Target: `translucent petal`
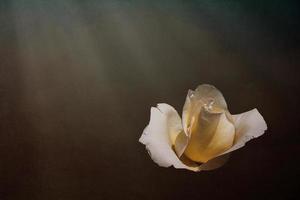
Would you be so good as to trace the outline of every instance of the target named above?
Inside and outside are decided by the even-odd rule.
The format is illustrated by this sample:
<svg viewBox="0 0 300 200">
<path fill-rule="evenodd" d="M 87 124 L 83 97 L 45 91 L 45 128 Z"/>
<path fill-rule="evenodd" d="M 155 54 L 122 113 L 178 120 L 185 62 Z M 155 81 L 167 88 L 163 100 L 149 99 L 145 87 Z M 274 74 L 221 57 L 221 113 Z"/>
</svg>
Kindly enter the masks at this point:
<svg viewBox="0 0 300 200">
<path fill-rule="evenodd" d="M 223 152 L 227 150 L 232 146 L 235 135 L 235 127 L 228 119 L 225 112 L 216 113 L 212 112 L 208 109 L 206 107 L 202 107 L 201 112 L 200 110 L 199 116 L 196 122 L 192 123 L 191 130 L 191 137 L 188 145 L 185 150 L 184 154 L 190 159 L 196 162 L 206 163 L 209 160 L 217 156 Z"/>
<path fill-rule="evenodd" d="M 175 146 L 174 144 L 175 151 L 178 157 L 181 157 L 185 150 L 188 144 L 190 138 L 182 131 L 179 135 L 178 133 L 177 139 L 176 137 Z"/>
<path fill-rule="evenodd" d="M 199 113 L 202 106 L 206 106 L 211 109 L 215 112 L 219 112 L 223 110 L 227 110 L 227 105 L 225 100 L 221 92 L 213 86 L 208 84 L 202 84 L 197 87 L 195 91 L 189 90 L 186 99 L 183 109 L 182 118 L 183 128 L 186 134 L 190 136 L 190 132 L 189 128 L 191 125 L 193 118 L 196 119 Z"/>
<path fill-rule="evenodd" d="M 197 87 L 195 91 L 195 98 L 199 100 L 201 100 L 205 103 L 211 103 L 213 100 L 213 105 L 216 107 L 218 107 L 225 110 L 227 109 L 227 105 L 225 100 L 222 94 L 218 89 L 211 85 L 207 84 L 202 84 Z"/>
</svg>

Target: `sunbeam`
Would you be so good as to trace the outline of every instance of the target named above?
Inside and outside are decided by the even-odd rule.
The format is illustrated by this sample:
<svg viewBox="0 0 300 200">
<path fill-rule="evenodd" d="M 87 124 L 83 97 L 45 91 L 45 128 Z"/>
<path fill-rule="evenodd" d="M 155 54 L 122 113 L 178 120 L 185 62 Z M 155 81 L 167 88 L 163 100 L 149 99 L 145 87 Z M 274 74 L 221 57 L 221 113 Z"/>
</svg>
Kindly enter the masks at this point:
<svg viewBox="0 0 300 200">
<path fill-rule="evenodd" d="M 66 1 L 62 2 L 58 1 L 50 4 L 38 1 L 32 1 L 31 4 L 15 2 L 13 6 L 15 14 L 15 21 L 23 67 L 22 73 L 24 78 L 23 93 L 31 106 L 45 119 L 49 119 L 49 115 L 56 113 L 60 109 L 67 109 L 80 104 L 86 104 L 82 107 L 90 108 L 97 105 L 97 99 L 101 99 L 102 104 L 101 108 L 103 115 L 113 115 L 118 112 L 117 94 L 114 92 L 113 85 L 110 81 L 106 73 L 106 66 L 104 57 L 105 46 L 96 47 L 93 36 L 83 20 L 80 16 L 80 12 L 78 6 L 70 1 Z M 99 89 L 99 93 L 94 93 L 95 89 Z M 84 119 L 80 119 L 81 123 L 82 123 Z M 68 98 L 72 96 L 72 99 Z"/>
</svg>

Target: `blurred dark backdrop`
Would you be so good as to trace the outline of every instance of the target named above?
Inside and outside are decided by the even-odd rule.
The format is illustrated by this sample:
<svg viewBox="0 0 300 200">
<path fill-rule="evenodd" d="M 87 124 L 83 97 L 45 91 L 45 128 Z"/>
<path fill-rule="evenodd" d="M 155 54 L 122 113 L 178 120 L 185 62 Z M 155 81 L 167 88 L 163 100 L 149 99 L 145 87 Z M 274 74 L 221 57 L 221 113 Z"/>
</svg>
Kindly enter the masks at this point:
<svg viewBox="0 0 300 200">
<path fill-rule="evenodd" d="M 258 1 L 233 1 L 103 1 L 89 0 L 85 1 L 59 0 L 50 1 L 0 0 L 0 199 L 60 200 L 77 199 L 259 199 L 297 199 L 299 172 L 299 79 L 300 50 L 299 45 L 299 7 L 296 1 Z M 233 114 L 243 112 L 256 107 L 263 115 L 268 125 L 268 130 L 265 135 L 248 143 L 246 147 L 235 152 L 226 166 L 214 171 L 197 173 L 169 168 L 159 168 L 150 158 L 138 140 L 149 119 L 150 107 L 162 102 L 171 103 L 180 113 L 188 90 L 202 83 L 211 83 L 222 91 Z"/>
</svg>

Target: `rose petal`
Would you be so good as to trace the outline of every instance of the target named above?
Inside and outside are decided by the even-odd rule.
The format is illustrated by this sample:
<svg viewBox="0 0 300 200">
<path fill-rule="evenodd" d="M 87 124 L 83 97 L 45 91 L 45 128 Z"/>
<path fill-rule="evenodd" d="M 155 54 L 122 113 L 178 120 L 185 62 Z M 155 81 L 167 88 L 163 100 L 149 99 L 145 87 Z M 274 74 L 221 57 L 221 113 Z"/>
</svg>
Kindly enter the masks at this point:
<svg viewBox="0 0 300 200">
<path fill-rule="evenodd" d="M 202 84 L 197 87 L 195 91 L 189 90 L 186 99 L 183 109 L 182 118 L 183 128 L 186 134 L 188 135 L 190 134 L 188 128 L 190 125 L 192 118 L 199 114 L 200 110 L 203 105 L 212 106 L 216 110 L 227 110 L 227 105 L 225 100 L 222 94 L 218 89 L 211 85 L 207 84 Z"/>
<path fill-rule="evenodd" d="M 175 151 L 178 157 L 180 157 L 183 153 L 188 143 L 188 138 L 184 133 L 182 129 L 182 126 L 181 119 L 177 111 L 171 106 L 165 103 L 162 103 L 157 105 L 157 108 L 166 116 L 167 120 L 168 134 L 170 138 L 171 142 L 175 149 Z"/>
<path fill-rule="evenodd" d="M 212 100 L 214 101 L 214 106 L 216 106 L 225 110 L 227 109 L 227 105 L 225 100 L 221 92 L 215 87 L 211 85 L 207 84 L 202 84 L 197 87 L 195 91 L 195 96 L 199 101 L 200 99 L 206 103 L 209 103 L 211 99 Z"/>
<path fill-rule="evenodd" d="M 188 158 L 196 162 L 200 162 L 205 163 L 209 160 L 217 156 L 228 149 L 232 146 L 235 135 L 235 128 L 233 124 L 227 119 L 225 112 L 221 113 L 213 113 L 205 107 L 202 107 L 198 118 L 191 128 L 192 133 L 190 138 L 189 143 L 184 153 Z"/>
<path fill-rule="evenodd" d="M 189 133 L 188 129 L 189 123 L 191 116 L 190 114 L 194 106 L 192 103 L 192 99 L 191 99 L 193 95 L 194 91 L 190 90 L 189 90 L 187 95 L 183 109 L 182 116 L 182 125 L 185 133 L 188 137 L 188 131 Z"/>
<path fill-rule="evenodd" d="M 167 120 L 168 133 L 170 138 L 172 145 L 175 145 L 175 141 L 178 135 L 182 130 L 182 126 L 181 119 L 177 111 L 171 106 L 165 103 L 162 103 L 157 105 L 157 108 L 166 116 Z"/>
<path fill-rule="evenodd" d="M 254 138 L 256 138 L 264 134 L 265 130 L 267 130 L 267 125 L 264 119 L 257 109 L 254 109 L 247 112 L 241 114 L 235 115 L 233 115 L 233 119 L 236 130 L 236 134 L 234 143 L 232 147 L 228 150 L 221 154 L 225 154 L 233 151 L 238 149 L 242 147 L 250 140 Z"/>
<path fill-rule="evenodd" d="M 177 137 L 175 143 L 175 151 L 178 157 L 181 157 L 185 150 L 187 146 L 189 141 L 189 138 L 184 132 L 183 130 Z"/>
<path fill-rule="evenodd" d="M 172 148 L 172 144 L 169 135 L 169 129 L 168 125 L 173 123 L 168 122 L 169 120 L 168 116 L 171 115 L 166 115 L 163 111 L 170 110 L 165 108 L 167 107 L 161 106 L 159 107 L 163 110 L 159 110 L 158 108 L 151 107 L 151 113 L 149 125 L 145 128 L 143 133 L 139 141 L 144 144 L 154 162 L 163 167 L 168 167 L 172 165 L 176 168 L 182 168 L 191 170 L 195 171 L 199 171 L 199 167 L 190 167 L 181 162 L 177 156 Z"/>
</svg>

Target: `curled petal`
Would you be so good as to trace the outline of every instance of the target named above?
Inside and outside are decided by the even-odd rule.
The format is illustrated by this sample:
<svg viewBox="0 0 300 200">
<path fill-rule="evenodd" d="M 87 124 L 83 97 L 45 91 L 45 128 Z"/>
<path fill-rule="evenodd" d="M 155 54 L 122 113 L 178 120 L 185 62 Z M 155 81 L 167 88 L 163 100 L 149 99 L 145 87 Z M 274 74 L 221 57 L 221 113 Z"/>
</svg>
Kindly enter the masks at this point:
<svg viewBox="0 0 300 200">
<path fill-rule="evenodd" d="M 178 133 L 177 139 L 176 137 L 175 146 L 174 144 L 175 151 L 178 157 L 181 157 L 183 154 L 188 144 L 190 138 L 182 131 L 179 135 Z"/>
<path fill-rule="evenodd" d="M 227 105 L 225 99 L 220 91 L 215 87 L 211 85 L 207 84 L 202 84 L 197 87 L 195 91 L 195 98 L 199 100 L 201 100 L 205 103 L 211 103 L 211 99 L 213 102 L 214 106 L 218 107 L 225 110 L 227 109 Z"/>
<path fill-rule="evenodd" d="M 234 125 L 236 129 L 236 134 L 234 143 L 232 147 L 228 150 L 221 154 L 225 154 L 233 151 L 238 149 L 242 147 L 250 140 L 254 138 L 256 138 L 264 134 L 265 130 L 267 130 L 267 125 L 261 114 L 259 113 L 257 109 L 254 109 L 247 112 L 241 114 L 235 115 L 233 115 L 233 119 Z"/>
<path fill-rule="evenodd" d="M 167 120 L 168 133 L 172 146 L 174 147 L 178 157 L 180 157 L 183 153 L 188 143 L 188 138 L 184 133 L 182 129 L 182 126 L 181 119 L 177 111 L 171 106 L 165 103 L 160 103 L 162 104 L 158 104 L 157 107 L 165 116 Z"/>
<path fill-rule="evenodd" d="M 189 90 L 187 95 L 183 109 L 182 118 L 182 123 L 184 131 L 184 132 L 188 137 L 188 127 L 190 123 L 191 114 L 192 110 L 195 106 L 194 105 L 194 101 L 192 101 L 192 99 L 194 91 L 190 90 Z"/>
<path fill-rule="evenodd" d="M 164 111 L 170 111 L 167 105 L 159 106 L 160 109 L 152 107 L 151 112 L 150 121 L 148 125 L 145 129 L 139 141 L 144 144 L 154 162 L 163 167 L 168 167 L 173 165 L 176 168 L 183 168 L 195 171 L 199 171 L 199 167 L 191 167 L 186 165 L 181 161 L 179 159 L 175 152 L 172 148 L 172 143 L 169 134 L 169 124 L 173 124 L 170 121 L 170 113 Z"/>
<path fill-rule="evenodd" d="M 199 114 L 201 107 L 205 105 L 205 106 L 213 108 L 213 110 L 218 112 L 222 110 L 227 110 L 227 105 L 225 100 L 222 94 L 218 89 L 211 85 L 207 84 L 202 84 L 197 87 L 195 91 L 189 90 L 186 99 L 183 109 L 182 118 L 183 128 L 186 134 L 189 135 L 190 133 L 189 127 L 191 124 L 193 116 L 194 118 Z"/>
<path fill-rule="evenodd" d="M 213 113 L 206 109 L 207 108 L 202 107 L 202 108 L 197 121 L 193 125 L 191 128 L 192 130 L 191 139 L 190 137 L 189 143 L 184 153 L 188 158 L 196 162 L 206 163 L 208 160 L 212 159 L 228 149 L 232 146 L 234 140 L 235 134 L 235 128 L 233 124 L 229 121 L 225 113 Z"/>
<path fill-rule="evenodd" d="M 177 111 L 171 106 L 165 103 L 162 103 L 157 105 L 157 108 L 163 113 L 167 120 L 166 121 L 168 130 L 168 134 L 170 138 L 172 145 L 175 145 L 175 141 L 178 135 L 182 130 L 182 126 L 181 119 Z"/>
</svg>

